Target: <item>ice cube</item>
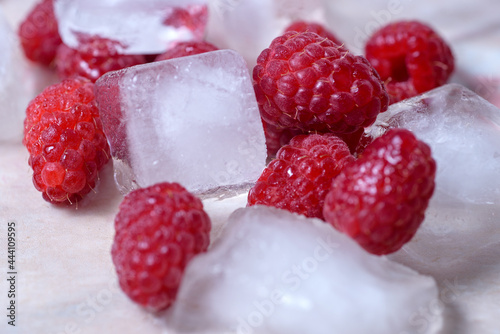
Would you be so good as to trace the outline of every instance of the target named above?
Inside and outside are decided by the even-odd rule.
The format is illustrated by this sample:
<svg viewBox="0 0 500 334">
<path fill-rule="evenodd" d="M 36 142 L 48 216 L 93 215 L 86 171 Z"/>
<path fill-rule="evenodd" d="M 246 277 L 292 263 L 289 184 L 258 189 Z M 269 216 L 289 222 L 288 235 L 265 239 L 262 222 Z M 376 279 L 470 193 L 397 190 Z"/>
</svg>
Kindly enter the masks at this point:
<svg viewBox="0 0 500 334">
<path fill-rule="evenodd" d="M 497 288 L 500 284 L 500 272 L 497 267 L 500 256 L 500 226 L 499 222 L 500 212 L 500 120 L 500 110 L 463 86 L 451 84 L 436 89 L 420 96 L 391 105 L 386 113 L 380 114 L 370 131 L 375 137 L 390 127 L 404 127 L 410 129 L 422 140 L 428 143 L 437 162 L 436 190 L 432 198 L 423 223 L 412 240 L 390 258 L 436 279 L 440 288 L 441 302 L 446 305 L 448 322 L 443 333 L 484 333 L 477 327 L 473 313 L 480 309 L 484 310 L 481 322 L 487 328 L 496 328 L 497 317 L 488 316 L 487 309 L 498 309 L 499 292 Z"/>
<path fill-rule="evenodd" d="M 348 237 L 337 232 L 329 225 L 319 220 L 311 219 L 271 207 L 256 206 L 238 210 L 230 216 L 228 223 L 220 238 L 208 252 L 193 259 L 187 269 L 175 304 L 167 322 L 177 333 L 301 333 L 348 333 L 352 334 L 381 333 L 436 333 L 443 324 L 440 309 L 433 307 L 438 297 L 435 281 L 387 259 L 369 254 Z M 425 328 L 416 320 L 421 309 L 429 312 Z"/>
<path fill-rule="evenodd" d="M 79 44 L 79 36 L 94 35 L 120 42 L 124 48 L 120 51 L 125 54 L 158 54 L 164 52 L 171 44 L 179 41 L 198 40 L 203 38 L 208 17 L 207 0 L 150 0 L 146 1 L 140 0 L 55 0 L 55 13 L 58 20 L 60 34 L 65 44 L 76 49 Z"/>
<path fill-rule="evenodd" d="M 438 195 L 432 200 L 449 203 L 457 201 L 468 203 L 500 205 L 500 136 L 500 110 L 473 92 L 462 86 L 455 84 L 448 84 L 422 95 L 394 104 L 385 113 L 381 113 L 370 131 L 375 137 L 390 127 L 404 127 L 414 132 L 417 137 L 430 145 L 432 149 L 432 153 L 437 162 L 436 186 Z M 445 196 L 438 196 L 441 192 Z"/>
<path fill-rule="evenodd" d="M 222 48 L 234 49 L 243 55 L 249 66 L 253 67 L 260 53 L 269 46 L 272 40 L 282 34 L 284 30 L 293 20 L 300 19 L 309 20 L 320 23 L 324 23 L 322 0 L 296 0 L 290 1 L 286 0 L 255 0 L 249 1 L 227 0 L 215 0 L 210 3 L 210 16 L 207 31 L 207 40 Z"/>
<path fill-rule="evenodd" d="M 266 152 L 264 135 L 257 104 L 248 70 L 242 57 L 233 50 L 221 50 L 212 52 L 142 65 L 106 74 L 96 82 L 96 96 L 106 134 L 110 142 L 117 183 L 122 192 L 127 192 L 138 186 L 142 187 L 163 181 L 177 181 L 195 193 L 210 192 L 221 187 L 231 187 L 255 182 L 265 166 Z"/>
<path fill-rule="evenodd" d="M 2 9 L 0 7 L 0 49 L 2 50 L 0 58 L 0 142 L 21 142 L 23 134 L 23 123 L 25 115 L 25 110 L 29 101 L 33 96 L 33 88 L 34 82 L 33 77 L 27 74 L 28 65 L 24 57 L 21 52 L 17 35 L 12 30 L 6 20 Z"/>
</svg>

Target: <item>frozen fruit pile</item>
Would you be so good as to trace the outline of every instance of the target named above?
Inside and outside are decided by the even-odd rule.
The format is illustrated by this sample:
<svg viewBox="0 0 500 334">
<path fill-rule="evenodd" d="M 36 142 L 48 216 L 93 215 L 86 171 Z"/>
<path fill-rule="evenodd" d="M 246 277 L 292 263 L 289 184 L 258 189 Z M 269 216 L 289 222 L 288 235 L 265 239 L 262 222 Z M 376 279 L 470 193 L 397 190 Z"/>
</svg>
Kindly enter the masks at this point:
<svg viewBox="0 0 500 334">
<path fill-rule="evenodd" d="M 128 0 L 112 5 L 113 1 L 44 0 L 35 6 L 17 30 L 26 58 L 57 73 L 62 82 L 49 86 L 30 102 L 26 111 L 23 143 L 29 152 L 34 186 L 51 204 L 75 205 L 97 187 L 98 174 L 111 159 L 118 188 L 126 195 L 115 218 L 115 234 L 111 254 L 120 285 L 131 300 L 154 312 L 169 309 L 168 323 L 182 332 L 281 332 L 302 333 L 314 326 L 314 333 L 342 332 L 355 333 L 436 333 L 442 326 L 442 310 L 437 310 L 424 329 L 412 321 L 414 314 L 437 298 L 436 281 L 377 255 L 396 253 L 420 231 L 432 201 L 464 201 L 471 205 L 499 202 L 498 186 L 486 183 L 492 190 L 482 199 L 476 180 L 454 190 L 454 174 L 453 165 L 466 164 L 476 153 L 455 152 L 459 163 L 452 163 L 448 152 L 461 141 L 445 140 L 455 131 L 467 131 L 466 120 L 471 107 L 439 109 L 436 99 L 469 101 L 484 108 L 485 103 L 461 87 L 446 84 L 456 65 L 449 44 L 428 25 L 418 21 L 396 21 L 381 27 L 367 39 L 364 55 L 356 55 L 343 44 L 344 37 L 327 29 L 323 21 L 289 19 L 274 35 L 265 47 L 250 50 L 257 55 L 250 64 L 246 48 L 229 50 L 204 37 L 208 19 L 227 18 L 218 28 L 230 26 L 251 3 L 233 3 L 233 10 L 222 13 L 209 10 L 209 2 L 158 0 L 149 4 Z M 199 197 L 230 196 L 248 192 L 247 207 L 236 211 L 229 220 L 227 230 L 210 246 L 211 221 Z M 499 154 L 493 143 L 499 138 L 499 115 L 492 111 L 478 127 L 478 137 L 494 158 Z M 486 159 L 488 174 L 499 170 L 498 158 Z M 368 315 L 355 324 L 350 320 L 360 312 Z M 134 23 L 122 29 L 124 18 Z M 213 303 L 220 298 L 222 312 Z M 228 302 L 240 293 L 237 304 Z M 111 15 L 117 19 L 103 20 L 103 16 Z M 476 161 L 471 170 L 482 164 Z"/>
</svg>

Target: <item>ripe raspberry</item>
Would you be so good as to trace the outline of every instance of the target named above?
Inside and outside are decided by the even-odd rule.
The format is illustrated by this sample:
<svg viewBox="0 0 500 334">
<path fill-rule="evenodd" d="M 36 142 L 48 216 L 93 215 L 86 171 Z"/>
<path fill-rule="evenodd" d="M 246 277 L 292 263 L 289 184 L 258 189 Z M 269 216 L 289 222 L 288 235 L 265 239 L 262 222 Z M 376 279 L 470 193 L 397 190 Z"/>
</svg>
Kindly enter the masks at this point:
<svg viewBox="0 0 500 334">
<path fill-rule="evenodd" d="M 346 165 L 354 160 L 345 142 L 333 134 L 312 134 L 308 135 L 298 135 L 291 140 L 289 145 L 284 146 L 279 150 L 276 158 L 265 169 L 255 185 L 250 191 L 248 197 L 248 205 L 262 204 L 288 210 L 310 217 L 323 218 L 322 210 L 325 197 L 330 187 L 332 181 Z"/>
<path fill-rule="evenodd" d="M 121 288 L 132 300 L 145 307 L 155 311 L 166 309 L 174 302 L 183 274 L 185 267 L 192 257 L 206 250 L 209 244 L 209 236 L 211 228 L 210 219 L 203 209 L 202 202 L 177 183 L 162 183 L 145 188 L 136 190 L 128 194 L 120 205 L 118 214 L 115 219 L 115 235 L 111 253 Z"/>
<path fill-rule="evenodd" d="M 199 41 L 197 42 L 183 42 L 179 43 L 156 58 L 155 61 L 159 61 L 181 57 L 199 54 L 212 51 L 218 50 L 218 48 L 211 44 L 205 41 Z"/>
<path fill-rule="evenodd" d="M 30 103 L 26 111 L 26 118 L 24 124 L 24 137 L 23 142 L 30 154 L 29 163 L 33 170 L 33 182 L 36 189 L 43 193 L 43 198 L 49 202 L 58 203 L 64 202 L 73 203 L 78 201 L 95 187 L 98 173 L 109 159 L 109 147 L 103 131 L 93 92 L 93 84 L 85 78 L 74 78 L 48 87 L 34 99 Z"/>
<path fill-rule="evenodd" d="M 339 45 L 344 45 L 335 35 L 320 24 L 312 22 L 299 21 L 295 21 L 285 29 L 285 32 L 293 31 L 300 32 L 312 32 L 317 34 L 322 37 L 327 38 Z"/>
<path fill-rule="evenodd" d="M 19 27 L 18 34 L 20 38 L 21 45 L 27 58 L 33 61 L 47 66 L 51 64 L 55 57 L 58 46 L 62 43 L 58 30 L 57 22 L 54 13 L 53 0 L 41 0 L 31 11 Z"/>
<path fill-rule="evenodd" d="M 387 110 L 388 97 L 382 82 L 375 71 L 364 57 L 351 55 L 345 48 L 312 32 L 287 32 L 270 43 L 270 47 L 262 52 L 253 71 L 254 88 L 263 121 L 274 126 L 278 130 L 291 129 L 309 132 L 332 132 L 338 134 L 352 133 L 373 123 L 378 113 Z"/>
<path fill-rule="evenodd" d="M 367 58 L 385 82 L 392 103 L 417 95 L 444 84 L 448 79 L 454 68 L 454 58 L 448 45 L 438 34 L 425 24 L 415 21 L 400 21 L 388 25 L 375 32 L 368 41 L 365 48 Z"/>
<path fill-rule="evenodd" d="M 326 198 L 323 212 L 326 220 L 340 231 L 349 235 L 370 253 L 381 255 L 395 252 L 411 239 L 424 219 L 424 215 L 435 186 L 436 163 L 431 156 L 431 152 L 428 145 L 416 139 L 412 133 L 405 129 L 392 129 L 372 142 L 355 162 L 346 167 L 332 182 L 332 187 Z"/>
<path fill-rule="evenodd" d="M 63 44 L 59 45 L 55 61 L 57 72 L 60 78 L 64 79 L 76 76 L 82 76 L 94 82 L 101 76 L 107 72 L 117 70 L 136 65 L 145 63 L 147 59 L 142 55 L 124 55 L 119 53 L 120 43 L 107 39 L 94 36 L 90 37 L 82 37 L 80 40 L 80 45 L 78 49 L 73 49 Z"/>
</svg>

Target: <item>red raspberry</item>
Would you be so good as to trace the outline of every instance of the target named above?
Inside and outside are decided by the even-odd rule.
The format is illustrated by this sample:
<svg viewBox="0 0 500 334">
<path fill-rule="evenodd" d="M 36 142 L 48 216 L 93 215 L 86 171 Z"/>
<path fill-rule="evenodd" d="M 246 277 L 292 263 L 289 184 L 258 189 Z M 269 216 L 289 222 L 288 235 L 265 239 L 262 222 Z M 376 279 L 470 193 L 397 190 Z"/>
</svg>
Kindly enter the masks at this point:
<svg viewBox="0 0 500 334">
<path fill-rule="evenodd" d="M 248 205 L 262 204 L 288 210 L 310 217 L 323 218 L 322 210 L 325 197 L 330 187 L 332 181 L 346 165 L 354 160 L 345 142 L 333 134 L 311 134 L 309 135 L 298 135 L 291 140 L 289 145 L 283 146 L 278 152 L 276 159 L 270 162 L 258 180 L 256 184 L 250 191 L 248 197 Z"/>
<path fill-rule="evenodd" d="M 263 120 L 263 127 L 266 141 L 267 153 L 269 158 L 274 158 L 279 149 L 283 146 L 288 144 L 292 138 L 298 135 L 302 134 L 306 134 L 305 131 L 300 130 L 296 129 L 279 129 L 273 125 L 267 123 Z"/>
<path fill-rule="evenodd" d="M 30 102 L 26 111 L 26 118 L 24 124 L 24 137 L 23 142 L 30 154 L 29 163 L 33 170 L 33 182 L 36 189 L 42 192 L 45 200 L 55 203 L 67 202 L 74 203 L 78 201 L 95 187 L 98 173 L 109 159 L 109 147 L 103 131 L 93 92 L 93 84 L 85 78 L 74 78 L 48 87 Z"/>
<path fill-rule="evenodd" d="M 177 183 L 162 183 L 145 188 L 136 190 L 128 194 L 120 205 L 118 214 L 115 219 L 115 235 L 111 253 L 121 288 L 132 300 L 149 309 L 156 311 L 168 308 L 174 301 L 186 266 L 192 257 L 206 250 L 209 244 L 211 225 L 210 219 L 203 209 L 202 202 Z"/>
<path fill-rule="evenodd" d="M 322 37 L 327 38 L 339 45 L 345 44 L 339 40 L 334 34 L 318 23 L 301 21 L 295 21 L 285 29 L 285 32 L 291 31 L 302 32 L 312 32 L 317 34 Z"/>
<path fill-rule="evenodd" d="M 19 27 L 18 34 L 20 38 L 21 45 L 27 58 L 33 61 L 47 66 L 51 64 L 55 57 L 58 46 L 62 43 L 58 30 L 57 22 L 55 17 L 53 5 L 53 0 L 43 0 L 34 7 Z"/>
<path fill-rule="evenodd" d="M 431 155 L 431 151 L 428 145 L 416 139 L 412 133 L 405 129 L 392 129 L 372 142 L 355 162 L 346 167 L 332 182 L 332 187 L 326 198 L 323 212 L 325 219 L 337 229 L 349 235 L 370 253 L 381 255 L 395 252 L 413 237 L 424 218 L 424 214 L 434 190 L 435 182 L 436 164 Z"/>
<path fill-rule="evenodd" d="M 179 43 L 156 58 L 155 61 L 159 61 L 181 57 L 199 54 L 212 51 L 218 50 L 218 48 L 211 44 L 205 41 L 199 41 L 197 42 L 183 42 Z"/>
<path fill-rule="evenodd" d="M 389 24 L 374 33 L 367 42 L 365 49 L 367 58 L 385 82 L 392 103 L 417 95 L 444 84 L 448 79 L 454 68 L 454 58 L 448 45 L 438 34 L 425 24 L 415 21 L 402 21 Z"/>
<path fill-rule="evenodd" d="M 94 82 L 101 76 L 107 72 L 117 70 L 136 65 L 145 63 L 147 59 L 142 55 L 124 55 L 119 53 L 121 43 L 107 39 L 93 36 L 91 37 L 85 37 L 80 39 L 80 44 L 78 49 L 73 49 L 63 44 L 59 45 L 55 62 L 58 74 L 61 79 L 69 78 L 75 76 L 80 76 L 85 77 Z"/>
<path fill-rule="evenodd" d="M 375 71 L 364 57 L 351 55 L 345 48 L 312 32 L 287 32 L 270 43 L 270 47 L 262 52 L 253 71 L 254 87 L 262 119 L 280 131 L 286 129 L 301 130 L 307 132 L 332 132 L 338 134 L 352 133 L 373 123 L 378 113 L 387 110 L 388 97 L 382 82 Z"/>
</svg>

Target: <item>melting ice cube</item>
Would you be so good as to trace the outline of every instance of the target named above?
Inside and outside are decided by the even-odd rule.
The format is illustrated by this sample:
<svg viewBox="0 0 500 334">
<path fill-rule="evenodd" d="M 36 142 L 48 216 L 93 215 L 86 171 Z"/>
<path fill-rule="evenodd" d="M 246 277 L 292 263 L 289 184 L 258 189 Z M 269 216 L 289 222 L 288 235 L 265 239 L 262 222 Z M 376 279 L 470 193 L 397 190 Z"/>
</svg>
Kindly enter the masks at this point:
<svg viewBox="0 0 500 334">
<path fill-rule="evenodd" d="M 219 47 L 233 49 L 242 54 L 250 66 L 254 66 L 260 53 L 269 46 L 272 40 L 282 34 L 284 30 L 293 20 L 300 19 L 309 20 L 321 23 L 324 22 L 322 0 L 254 0 L 250 1 L 230 0 L 215 0 L 210 3 L 210 18 L 207 30 L 207 39 Z"/>
<path fill-rule="evenodd" d="M 434 201 L 438 200 L 442 202 L 461 201 L 467 203 L 500 205 L 500 136 L 500 110 L 473 92 L 458 84 L 449 84 L 408 100 L 392 105 L 387 112 L 380 114 L 370 132 L 376 137 L 388 127 L 404 127 L 414 132 L 417 137 L 430 145 L 432 149 L 432 153 L 437 162 L 436 188 L 438 195 Z M 445 196 L 438 196 L 441 192 Z"/>
<path fill-rule="evenodd" d="M 442 320 L 440 310 L 432 308 L 437 297 L 437 288 L 433 279 L 419 274 L 386 258 L 368 254 L 349 238 L 337 232 L 328 224 L 274 208 L 257 206 L 238 210 L 232 214 L 220 238 L 208 252 L 193 259 L 187 269 L 175 304 L 167 324 L 180 333 L 236 333 L 240 334 L 259 333 L 316 333 L 384 334 L 391 333 L 436 333 L 441 326 Z M 429 311 L 425 328 L 417 321 L 420 310 Z"/>
<path fill-rule="evenodd" d="M 117 183 L 124 193 L 138 186 L 146 186 L 163 181 L 178 181 L 190 190 L 198 193 L 211 191 L 221 187 L 241 185 L 255 182 L 265 166 L 266 152 L 264 135 L 257 104 L 248 70 L 242 56 L 231 50 L 221 50 L 193 56 L 179 58 L 132 67 L 105 75 L 96 82 L 96 98 L 99 105 L 105 131 L 111 146 Z"/>
<path fill-rule="evenodd" d="M 2 51 L 0 57 L 0 142 L 21 142 L 23 134 L 23 123 L 25 115 L 25 110 L 29 101 L 33 94 L 33 77 L 27 74 L 28 65 L 19 47 L 19 43 L 17 35 L 12 31 L 9 25 L 6 21 L 3 12 L 0 7 L 0 48 Z"/>
<path fill-rule="evenodd" d="M 411 99 L 390 106 L 387 112 L 380 115 L 370 131 L 375 137 L 390 127 L 404 127 L 410 129 L 422 140 L 430 145 L 437 164 L 436 191 L 432 198 L 423 223 L 412 240 L 390 258 L 421 272 L 433 276 L 440 287 L 441 302 L 448 306 L 448 317 L 455 320 L 446 323 L 445 333 L 470 333 L 481 332 L 472 318 L 475 310 L 481 310 L 483 328 L 496 328 L 497 317 L 491 317 L 488 309 L 497 310 L 500 294 L 497 288 L 500 283 L 500 274 L 497 261 L 500 257 L 500 223 L 500 110 L 468 89 L 451 83 Z M 460 316 L 454 315 L 454 310 L 460 310 Z"/>
<path fill-rule="evenodd" d="M 79 44 L 79 36 L 97 35 L 101 37 L 110 39 L 121 43 L 123 47 L 122 53 L 129 54 L 156 54 L 164 52 L 171 44 L 179 41 L 198 40 L 203 38 L 208 17 L 207 0 L 115 0 L 55 0 L 55 13 L 58 20 L 60 34 L 65 44 L 76 49 Z"/>
</svg>

